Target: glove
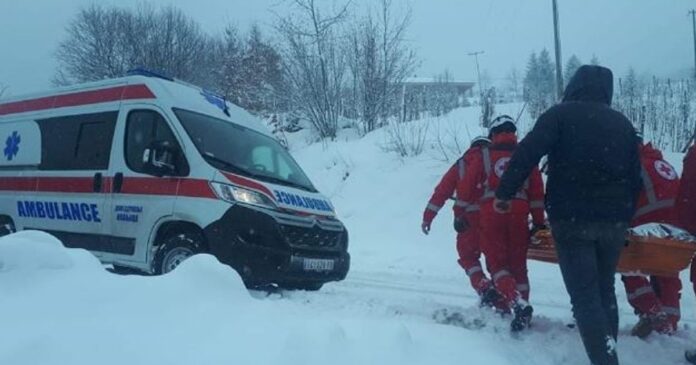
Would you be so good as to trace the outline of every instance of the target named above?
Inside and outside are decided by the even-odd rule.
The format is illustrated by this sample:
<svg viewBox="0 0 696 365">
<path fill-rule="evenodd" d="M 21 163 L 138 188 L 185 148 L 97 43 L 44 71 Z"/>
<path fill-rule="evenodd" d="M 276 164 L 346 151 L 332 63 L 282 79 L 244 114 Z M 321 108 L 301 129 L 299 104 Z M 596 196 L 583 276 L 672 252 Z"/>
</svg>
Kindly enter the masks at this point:
<svg viewBox="0 0 696 365">
<path fill-rule="evenodd" d="M 456 232 L 461 233 L 465 232 L 470 226 L 468 222 L 465 217 L 461 216 L 457 217 L 455 217 L 454 222 L 454 228 Z"/>
<path fill-rule="evenodd" d="M 426 235 L 428 235 L 430 231 L 431 227 L 431 223 L 429 222 L 427 222 L 423 221 L 421 225 L 422 232 Z"/>
<path fill-rule="evenodd" d="M 501 200 L 497 198 L 495 198 L 493 204 L 494 211 L 501 214 L 508 213 L 510 212 L 511 208 L 511 204 L 509 200 Z"/>
<path fill-rule="evenodd" d="M 544 230 L 548 230 L 548 226 L 545 224 L 534 224 L 530 231 L 530 236 L 533 237 L 540 231 Z"/>
</svg>

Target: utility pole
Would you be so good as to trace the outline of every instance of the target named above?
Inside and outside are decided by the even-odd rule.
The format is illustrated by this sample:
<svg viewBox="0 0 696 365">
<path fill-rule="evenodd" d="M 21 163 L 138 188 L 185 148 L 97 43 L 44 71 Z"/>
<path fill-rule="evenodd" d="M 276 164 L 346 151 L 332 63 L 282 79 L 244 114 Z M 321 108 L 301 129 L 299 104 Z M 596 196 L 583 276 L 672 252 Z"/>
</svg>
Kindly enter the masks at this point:
<svg viewBox="0 0 696 365">
<path fill-rule="evenodd" d="M 480 102 L 482 102 L 483 101 L 484 93 L 482 88 L 483 86 L 481 82 L 481 77 L 479 65 L 478 56 L 479 55 L 484 53 L 484 51 L 476 51 L 478 52 L 474 52 L 468 53 L 469 56 L 473 56 L 475 59 L 477 75 L 479 88 L 480 98 Z"/>
<path fill-rule="evenodd" d="M 694 66 L 695 64 L 694 70 L 695 74 L 694 75 L 696 78 L 696 10 L 691 9 L 693 10 L 689 11 L 689 12 L 692 17 L 692 24 L 694 43 Z"/>
<path fill-rule="evenodd" d="M 562 99 L 563 93 L 563 82 L 562 67 L 561 46 L 559 28 L 559 20 L 558 11 L 557 0 L 552 0 L 553 16 L 554 27 L 555 49 L 556 71 L 556 85 L 558 101 Z"/>
</svg>

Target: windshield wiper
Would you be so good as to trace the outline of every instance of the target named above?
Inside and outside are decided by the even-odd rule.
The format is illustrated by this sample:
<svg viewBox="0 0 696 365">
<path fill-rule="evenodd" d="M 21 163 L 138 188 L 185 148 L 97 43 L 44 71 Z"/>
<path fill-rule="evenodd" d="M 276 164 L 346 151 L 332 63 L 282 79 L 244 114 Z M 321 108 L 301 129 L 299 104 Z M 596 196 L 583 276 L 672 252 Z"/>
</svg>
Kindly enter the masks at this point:
<svg viewBox="0 0 696 365">
<path fill-rule="evenodd" d="M 252 175 L 254 175 L 244 169 L 232 163 L 208 153 L 204 153 L 203 155 L 204 159 L 211 161 L 215 163 L 220 164 L 228 168 L 234 172 L 243 174 Z"/>
<path fill-rule="evenodd" d="M 225 160 L 217 157 L 209 153 L 204 153 L 203 155 L 204 159 L 206 159 L 224 166 L 233 172 L 234 172 L 261 180 L 265 180 L 276 183 L 282 185 L 293 187 L 310 192 L 316 192 L 316 190 L 312 188 L 296 183 L 275 177 L 263 174 L 254 173 Z"/>
</svg>

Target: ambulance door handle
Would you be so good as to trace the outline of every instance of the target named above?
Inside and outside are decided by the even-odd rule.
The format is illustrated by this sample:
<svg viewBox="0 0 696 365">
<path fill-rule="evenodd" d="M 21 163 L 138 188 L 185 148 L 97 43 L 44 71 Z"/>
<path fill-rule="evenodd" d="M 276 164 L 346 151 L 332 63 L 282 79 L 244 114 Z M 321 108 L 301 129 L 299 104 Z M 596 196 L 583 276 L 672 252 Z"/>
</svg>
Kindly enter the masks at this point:
<svg viewBox="0 0 696 365">
<path fill-rule="evenodd" d="M 113 182 L 113 193 L 120 193 L 122 188 L 123 182 L 123 173 L 120 172 L 115 174 Z"/>
<path fill-rule="evenodd" d="M 94 175 L 93 182 L 93 192 L 101 192 L 102 190 L 102 180 L 103 176 L 102 173 L 97 173 Z"/>
</svg>

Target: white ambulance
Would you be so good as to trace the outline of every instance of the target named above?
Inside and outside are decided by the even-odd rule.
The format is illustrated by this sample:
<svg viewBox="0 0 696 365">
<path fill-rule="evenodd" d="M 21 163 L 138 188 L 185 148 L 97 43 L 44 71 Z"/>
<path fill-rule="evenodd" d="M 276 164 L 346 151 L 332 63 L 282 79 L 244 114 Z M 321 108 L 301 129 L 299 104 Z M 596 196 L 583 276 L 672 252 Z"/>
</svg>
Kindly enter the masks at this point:
<svg viewBox="0 0 696 365">
<path fill-rule="evenodd" d="M 275 284 L 287 288 L 318 290 L 325 282 L 343 280 L 349 268 L 348 235 L 328 199 L 319 193 L 292 157 L 253 116 L 210 92 L 145 70 L 137 70 L 128 76 L 0 102 L 0 139 L 5 141 L 0 161 L 0 233 L 31 229 L 45 231 L 56 236 L 67 246 L 87 249 L 118 271 L 136 270 L 154 274 L 168 273 L 186 258 L 197 253 L 209 253 L 236 269 L 249 286 Z"/>
</svg>

